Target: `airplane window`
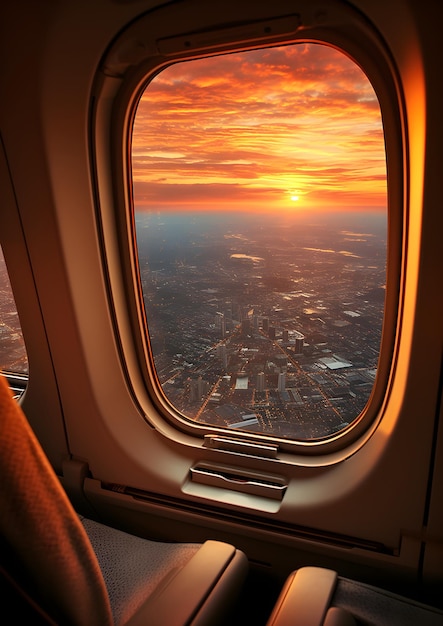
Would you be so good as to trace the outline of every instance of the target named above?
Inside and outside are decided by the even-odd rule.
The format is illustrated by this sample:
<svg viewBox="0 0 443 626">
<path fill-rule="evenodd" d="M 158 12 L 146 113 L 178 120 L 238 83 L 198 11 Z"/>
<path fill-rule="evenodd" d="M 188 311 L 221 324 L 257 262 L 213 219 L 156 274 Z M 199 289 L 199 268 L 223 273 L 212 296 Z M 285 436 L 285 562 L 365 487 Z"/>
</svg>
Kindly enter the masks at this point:
<svg viewBox="0 0 443 626">
<path fill-rule="evenodd" d="M 384 137 L 379 101 L 366 75 L 351 58 L 334 48 L 320 43 L 299 43 L 178 62 L 158 73 L 145 89 L 139 101 L 133 125 L 132 146 L 133 203 L 139 270 L 153 362 L 162 395 L 188 421 L 234 431 L 252 432 L 295 441 L 316 441 L 344 430 L 362 414 L 372 393 L 378 365 L 385 298 L 387 250 L 387 185 Z"/>
<path fill-rule="evenodd" d="M 17 310 L 2 250 L 0 245 L 0 291 L 1 295 L 0 302 L 0 372 L 7 377 L 12 389 L 16 392 L 16 396 L 19 397 L 26 386 L 28 375 L 28 360 Z"/>
</svg>

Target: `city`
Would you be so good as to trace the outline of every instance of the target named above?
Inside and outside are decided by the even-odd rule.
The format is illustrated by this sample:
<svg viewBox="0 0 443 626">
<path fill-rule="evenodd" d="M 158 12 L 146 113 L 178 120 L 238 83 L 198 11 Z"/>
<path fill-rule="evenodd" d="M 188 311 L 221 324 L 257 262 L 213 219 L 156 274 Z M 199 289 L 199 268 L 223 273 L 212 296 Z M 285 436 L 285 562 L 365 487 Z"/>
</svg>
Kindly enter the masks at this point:
<svg viewBox="0 0 443 626">
<path fill-rule="evenodd" d="M 382 328 L 386 273 L 386 217 L 384 213 L 315 213 L 273 216 L 269 215 L 139 213 L 136 224 L 140 267 L 149 332 L 156 372 L 165 396 L 176 409 L 191 420 L 225 428 L 264 433 L 284 438 L 307 440 L 319 439 L 341 430 L 358 417 L 368 401 L 376 375 Z"/>
</svg>

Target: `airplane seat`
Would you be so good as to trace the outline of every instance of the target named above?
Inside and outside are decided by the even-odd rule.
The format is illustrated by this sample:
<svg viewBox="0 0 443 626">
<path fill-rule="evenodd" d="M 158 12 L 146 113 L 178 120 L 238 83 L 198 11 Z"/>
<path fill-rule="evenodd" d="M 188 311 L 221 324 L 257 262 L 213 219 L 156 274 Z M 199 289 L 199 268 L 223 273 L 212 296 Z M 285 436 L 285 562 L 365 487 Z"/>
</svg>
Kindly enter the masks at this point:
<svg viewBox="0 0 443 626">
<path fill-rule="evenodd" d="M 207 541 L 202 544 L 164 543 L 140 538 L 78 515 L 75 511 L 17 402 L 13 398 L 6 379 L 0 375 L 0 593 L 3 611 L 13 611 L 14 621 L 36 624 L 58 624 L 78 626 L 110 626 L 152 624 L 205 626 L 217 624 L 234 601 L 246 575 L 248 567 L 246 556 L 231 545 L 217 541 Z"/>
<path fill-rule="evenodd" d="M 266 625 L 268 626 L 443 626 L 443 611 L 373 586 L 339 576 L 335 571 L 319 567 L 303 567 L 288 576 Z"/>
</svg>

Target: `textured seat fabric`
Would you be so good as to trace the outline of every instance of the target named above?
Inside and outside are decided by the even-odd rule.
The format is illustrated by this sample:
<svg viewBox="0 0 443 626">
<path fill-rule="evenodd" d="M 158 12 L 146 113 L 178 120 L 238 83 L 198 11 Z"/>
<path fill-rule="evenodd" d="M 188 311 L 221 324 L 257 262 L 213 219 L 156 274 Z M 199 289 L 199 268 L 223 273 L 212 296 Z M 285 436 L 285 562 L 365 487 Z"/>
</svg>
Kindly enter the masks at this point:
<svg viewBox="0 0 443 626">
<path fill-rule="evenodd" d="M 87 518 L 80 517 L 97 556 L 109 595 L 113 616 L 116 624 L 126 623 L 136 612 L 157 587 L 175 572 L 185 566 L 200 548 L 202 544 L 181 544 L 158 542 L 146 540 L 115 529 L 110 528 Z"/>
<path fill-rule="evenodd" d="M 2 606 L 14 611 L 14 623 L 47 624 L 66 626 L 120 626 L 127 623 L 131 625 L 174 626 L 215 624 L 219 615 L 240 588 L 247 571 L 247 560 L 244 554 L 227 543 L 207 540 L 204 544 L 163 543 L 143 539 L 77 515 L 18 404 L 13 398 L 6 380 L 0 374 L 0 595 Z"/>
<path fill-rule="evenodd" d="M 339 606 L 353 615 L 358 623 L 370 626 L 443 626 L 443 612 L 439 609 L 416 602 L 412 600 L 373 586 L 364 584 L 354 580 L 338 577 L 338 583 L 331 602 L 331 606 Z"/>
</svg>

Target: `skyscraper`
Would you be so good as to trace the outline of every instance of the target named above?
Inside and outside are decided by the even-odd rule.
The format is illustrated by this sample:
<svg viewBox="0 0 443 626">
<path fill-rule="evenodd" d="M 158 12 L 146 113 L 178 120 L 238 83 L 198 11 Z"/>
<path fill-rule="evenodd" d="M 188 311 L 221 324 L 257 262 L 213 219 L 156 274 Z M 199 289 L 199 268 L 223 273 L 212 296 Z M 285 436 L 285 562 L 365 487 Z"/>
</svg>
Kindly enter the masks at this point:
<svg viewBox="0 0 443 626">
<path fill-rule="evenodd" d="M 217 355 L 220 359 L 222 363 L 223 368 L 226 369 L 227 367 L 227 351 L 225 343 L 217 346 Z"/>
<path fill-rule="evenodd" d="M 226 334 L 226 323 L 225 316 L 223 313 L 217 312 L 215 320 L 216 327 L 219 331 L 219 337 L 224 338 Z"/>
<path fill-rule="evenodd" d="M 257 374 L 256 389 L 259 392 L 263 392 L 265 389 L 265 376 L 264 372 L 260 372 Z"/>
<path fill-rule="evenodd" d="M 280 372 L 278 376 L 278 390 L 280 393 L 285 391 L 286 379 L 286 373 L 284 372 Z"/>
<path fill-rule="evenodd" d="M 303 353 L 304 341 L 304 336 L 301 332 L 295 331 L 295 350 L 296 354 L 301 354 Z"/>
</svg>

